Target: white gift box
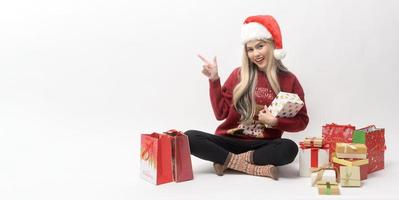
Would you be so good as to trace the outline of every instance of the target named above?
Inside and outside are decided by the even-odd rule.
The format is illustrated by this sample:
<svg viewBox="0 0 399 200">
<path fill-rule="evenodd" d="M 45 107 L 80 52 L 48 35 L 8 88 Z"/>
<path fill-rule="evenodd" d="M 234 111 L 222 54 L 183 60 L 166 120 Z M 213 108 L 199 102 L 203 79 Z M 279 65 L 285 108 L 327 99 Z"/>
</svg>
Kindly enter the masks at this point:
<svg viewBox="0 0 399 200">
<path fill-rule="evenodd" d="M 324 169 L 322 173 L 321 179 L 316 181 L 316 179 L 318 175 L 319 171 L 311 173 L 311 186 L 315 186 L 315 183 L 316 185 L 318 181 L 330 182 L 331 183 L 336 183 L 336 173 L 334 169 Z"/>
<path fill-rule="evenodd" d="M 300 99 L 298 95 L 294 93 L 281 92 L 280 91 L 274 100 L 273 100 L 271 104 L 268 108 L 272 115 L 276 117 L 294 117 L 300 110 L 304 105 L 304 102 Z"/>
<path fill-rule="evenodd" d="M 315 168 L 323 166 L 329 163 L 329 151 L 328 149 L 318 148 L 303 148 L 301 147 L 299 151 L 299 170 L 300 176 L 309 177 L 311 174 L 311 167 Z"/>
</svg>

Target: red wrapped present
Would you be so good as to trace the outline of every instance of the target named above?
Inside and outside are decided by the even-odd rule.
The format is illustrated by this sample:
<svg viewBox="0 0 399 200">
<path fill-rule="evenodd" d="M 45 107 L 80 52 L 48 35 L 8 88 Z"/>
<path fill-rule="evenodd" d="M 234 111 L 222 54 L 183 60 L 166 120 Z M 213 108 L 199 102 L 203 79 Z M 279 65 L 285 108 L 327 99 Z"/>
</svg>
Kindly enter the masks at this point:
<svg viewBox="0 0 399 200">
<path fill-rule="evenodd" d="M 328 146 L 329 148 L 330 155 L 329 156 L 330 161 L 332 160 L 333 154 L 334 152 L 335 154 L 336 143 L 352 143 L 352 136 L 353 132 L 355 129 L 355 127 L 351 125 L 340 125 L 332 123 L 333 124 L 327 124 L 322 127 L 322 132 L 323 140 L 324 144 Z"/>
<path fill-rule="evenodd" d="M 385 140 L 385 129 L 383 128 L 376 128 L 375 124 L 361 129 L 354 131 L 353 136 L 353 143 L 359 143 L 364 144 L 366 145 L 368 150 L 367 151 L 369 162 L 369 173 L 371 173 L 379 170 L 384 169 L 384 153 L 386 149 Z"/>
</svg>

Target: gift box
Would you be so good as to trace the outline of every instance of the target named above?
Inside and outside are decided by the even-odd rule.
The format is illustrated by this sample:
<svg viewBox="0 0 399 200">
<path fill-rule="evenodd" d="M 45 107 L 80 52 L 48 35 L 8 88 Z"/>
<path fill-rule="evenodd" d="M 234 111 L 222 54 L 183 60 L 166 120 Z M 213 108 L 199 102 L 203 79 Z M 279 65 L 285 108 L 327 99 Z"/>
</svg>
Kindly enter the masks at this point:
<svg viewBox="0 0 399 200">
<path fill-rule="evenodd" d="M 327 181 L 319 181 L 317 184 L 318 189 L 319 193 L 319 195 L 339 195 L 340 193 L 340 191 L 337 183 L 336 182 L 332 183 Z"/>
<path fill-rule="evenodd" d="M 308 138 L 310 137 L 306 138 L 305 139 L 303 143 L 305 147 L 308 147 L 319 148 L 323 146 L 323 140 L 322 138 L 312 137 Z"/>
<path fill-rule="evenodd" d="M 332 167 L 328 166 L 324 167 L 325 166 L 313 169 L 312 168 L 311 181 L 311 186 L 315 186 L 318 182 L 322 181 L 326 182 L 335 183 L 337 182 L 337 175 L 335 169 Z"/>
<path fill-rule="evenodd" d="M 340 183 L 342 187 L 359 187 L 361 186 L 360 173 L 360 167 L 358 166 L 340 166 L 339 170 L 340 178 Z"/>
<path fill-rule="evenodd" d="M 304 146 L 303 142 L 300 142 L 299 159 L 299 165 L 300 171 L 299 169 L 300 176 L 310 177 L 311 173 L 311 168 L 317 168 L 329 164 L 329 151 L 327 147 L 323 146 L 320 148 L 308 148 Z"/>
<path fill-rule="evenodd" d="M 366 159 L 367 157 L 367 148 L 365 144 L 360 144 L 342 143 L 336 143 L 336 157 L 339 158 L 359 159 Z"/>
<path fill-rule="evenodd" d="M 365 144 L 367 147 L 367 151 L 369 162 L 369 173 L 371 173 L 379 170 L 384 169 L 384 153 L 386 149 L 385 140 L 385 129 L 383 128 L 378 128 L 377 129 L 375 125 L 371 125 L 364 128 L 358 129 L 360 130 L 355 130 L 353 134 L 353 143 Z"/>
<path fill-rule="evenodd" d="M 304 105 L 304 103 L 297 94 L 293 93 L 281 92 L 280 91 L 274 100 L 273 100 L 271 104 L 268 108 L 272 115 L 276 117 L 294 117 L 300 110 Z"/>
<path fill-rule="evenodd" d="M 340 172 L 339 171 L 340 166 L 359 166 L 360 170 L 360 179 L 363 180 L 367 179 L 368 175 L 368 168 L 369 160 L 367 159 L 360 159 L 362 160 L 354 159 L 340 159 L 336 157 L 333 157 L 333 160 L 332 160 L 334 167 L 337 171 L 339 177 Z"/>
<path fill-rule="evenodd" d="M 329 157 L 330 161 L 331 161 L 334 155 L 333 154 L 335 153 L 336 143 L 352 143 L 352 136 L 353 132 L 355 129 L 355 127 L 351 125 L 340 125 L 332 123 L 333 124 L 327 124 L 322 127 L 322 133 L 323 141 L 324 145 L 329 147 L 329 151 L 330 153 Z"/>
</svg>

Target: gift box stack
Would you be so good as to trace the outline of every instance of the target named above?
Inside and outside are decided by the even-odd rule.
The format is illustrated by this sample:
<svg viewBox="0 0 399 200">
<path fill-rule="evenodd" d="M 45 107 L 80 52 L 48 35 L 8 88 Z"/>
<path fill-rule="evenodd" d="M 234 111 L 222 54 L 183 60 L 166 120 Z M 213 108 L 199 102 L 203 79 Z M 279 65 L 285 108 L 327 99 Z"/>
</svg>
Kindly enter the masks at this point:
<svg viewBox="0 0 399 200">
<path fill-rule="evenodd" d="M 384 153 L 386 149 L 384 136 L 385 132 L 383 128 L 377 128 L 373 125 L 360 129 L 356 130 L 354 126 L 348 125 L 326 124 L 322 130 L 322 138 L 307 138 L 302 142 L 300 142 L 300 176 L 311 176 L 311 185 L 318 187 L 319 194 L 330 195 L 336 195 L 340 194 L 339 185 L 343 187 L 360 187 L 363 183 L 360 181 L 366 180 L 369 174 L 384 168 Z M 322 151 L 327 155 L 312 153 L 312 151 Z"/>
</svg>

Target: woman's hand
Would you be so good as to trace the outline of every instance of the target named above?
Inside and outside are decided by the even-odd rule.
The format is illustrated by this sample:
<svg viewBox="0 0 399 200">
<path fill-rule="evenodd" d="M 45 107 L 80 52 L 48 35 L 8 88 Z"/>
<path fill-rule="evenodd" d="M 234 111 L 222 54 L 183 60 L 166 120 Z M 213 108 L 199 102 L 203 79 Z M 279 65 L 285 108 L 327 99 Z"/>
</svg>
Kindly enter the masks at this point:
<svg viewBox="0 0 399 200">
<path fill-rule="evenodd" d="M 218 79 L 219 79 L 218 72 L 218 70 L 216 56 L 214 57 L 213 62 L 210 62 L 206 59 L 200 55 L 197 56 L 204 62 L 203 67 L 202 73 L 210 79 L 210 80 L 214 81 Z"/>
<path fill-rule="evenodd" d="M 276 125 L 277 125 L 277 118 L 272 115 L 266 105 L 265 105 L 264 109 L 261 110 L 258 115 L 258 120 L 264 124 L 269 125 L 267 126 L 272 126 L 272 127 Z"/>
</svg>

